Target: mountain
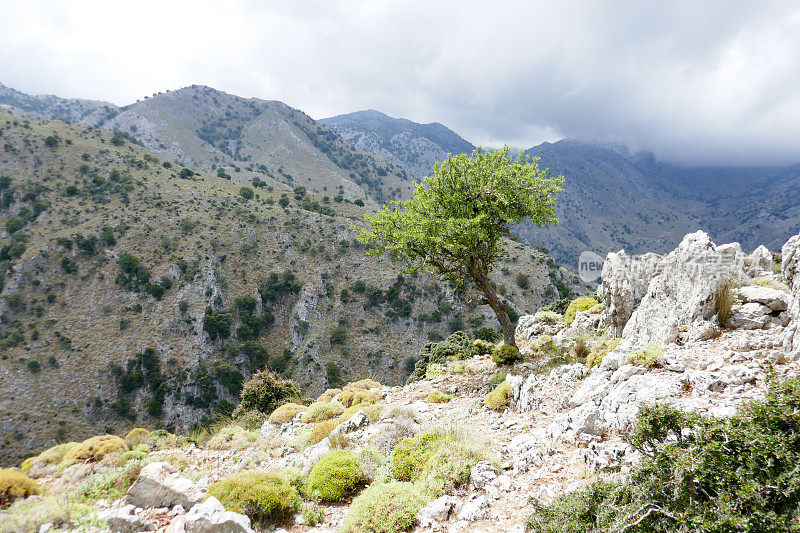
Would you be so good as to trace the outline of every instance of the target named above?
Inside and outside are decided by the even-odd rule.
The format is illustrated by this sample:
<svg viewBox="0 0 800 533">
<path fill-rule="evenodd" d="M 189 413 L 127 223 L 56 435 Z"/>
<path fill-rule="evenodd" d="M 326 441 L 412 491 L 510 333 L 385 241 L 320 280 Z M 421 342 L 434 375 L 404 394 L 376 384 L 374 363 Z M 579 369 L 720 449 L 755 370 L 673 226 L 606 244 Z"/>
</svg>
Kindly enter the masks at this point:
<svg viewBox="0 0 800 533">
<path fill-rule="evenodd" d="M 423 344 L 459 329 L 470 331 L 497 324 L 488 307 L 467 307 L 449 287 L 428 276 L 404 277 L 389 259 L 368 256 L 353 227 L 371 207 L 308 190 L 302 191 L 268 178 L 251 188 L 216 174 L 198 173 L 154 154 L 129 135 L 75 122 L 32 120 L 0 109 L 0 214 L 4 223 L 0 238 L 0 377 L 3 387 L 0 412 L 7 414 L 0 426 L 0 463 L 4 464 L 54 443 L 128 427 L 133 423 L 183 431 L 226 412 L 237 403 L 243 380 L 264 366 L 298 382 L 309 395 L 342 381 L 370 377 L 395 385 L 406 379 Z M 552 259 L 522 243 L 508 242 L 509 257 L 500 264 L 493 281 L 518 312 L 533 312 L 541 305 L 585 290 L 575 276 L 557 266 Z"/>
<path fill-rule="evenodd" d="M 405 119 L 393 118 L 374 110 L 367 110 L 321 119 L 320 122 L 329 126 L 346 140 L 364 150 L 381 155 L 407 169 L 410 175 L 417 180 L 430 174 L 435 163 L 443 161 L 449 154 L 470 153 L 476 147 L 440 123 L 421 124 Z"/>
<path fill-rule="evenodd" d="M 359 199 L 373 205 L 409 196 L 412 184 L 403 168 L 379 155 L 366 152 L 348 143 L 326 126 L 281 102 L 239 97 L 204 86 L 194 85 L 182 89 L 160 93 L 123 107 L 100 102 L 62 99 L 51 96 L 29 96 L 5 87 L 0 87 L 0 103 L 20 109 L 32 118 L 60 118 L 120 131 L 135 137 L 158 156 L 178 162 L 198 171 L 231 176 L 235 182 L 244 184 L 254 180 L 273 180 L 293 186 L 303 186 L 312 191 L 354 200 Z"/>
</svg>

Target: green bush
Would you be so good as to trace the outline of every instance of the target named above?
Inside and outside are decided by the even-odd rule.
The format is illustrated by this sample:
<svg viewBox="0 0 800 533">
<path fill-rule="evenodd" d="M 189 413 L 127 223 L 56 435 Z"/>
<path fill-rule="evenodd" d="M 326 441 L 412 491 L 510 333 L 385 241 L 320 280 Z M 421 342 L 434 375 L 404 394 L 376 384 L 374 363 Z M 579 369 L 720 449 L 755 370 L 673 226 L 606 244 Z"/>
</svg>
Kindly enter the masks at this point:
<svg viewBox="0 0 800 533">
<path fill-rule="evenodd" d="M 458 359 L 466 359 L 478 354 L 478 350 L 463 331 L 457 331 L 444 340 L 438 343 L 429 343 L 424 346 L 420 352 L 420 356 L 415 364 L 414 370 L 408 379 L 408 383 L 420 380 L 425 378 L 428 365 L 435 364 L 446 365 L 447 361 Z"/>
<path fill-rule="evenodd" d="M 481 339 L 477 339 L 472 343 L 479 355 L 487 355 L 492 354 L 496 346 L 491 342 Z"/>
<path fill-rule="evenodd" d="M 141 443 L 150 433 L 150 431 L 144 428 L 134 428 L 126 435 L 124 440 L 129 447 L 133 448 Z"/>
<path fill-rule="evenodd" d="M 538 507 L 528 520 L 528 529 L 538 533 L 549 532 L 617 531 L 642 532 L 702 531 L 733 532 L 795 531 L 800 510 L 800 418 L 800 379 L 793 378 L 779 382 L 771 382 L 764 399 L 745 405 L 731 418 L 706 417 L 661 405 L 643 406 L 627 440 L 643 453 L 644 458 L 625 481 L 617 484 L 596 483 L 571 495 L 557 498 L 551 505 Z"/>
<path fill-rule="evenodd" d="M 396 445 L 392 453 L 390 466 L 395 479 L 402 481 L 415 481 L 421 474 L 427 461 L 449 438 L 445 433 L 439 430 L 433 429 L 425 432 L 415 437 L 406 438 Z"/>
<path fill-rule="evenodd" d="M 643 366 L 647 368 L 651 368 L 662 364 L 665 352 L 663 347 L 656 343 L 648 343 L 648 344 L 639 349 L 631 352 L 625 357 L 625 363 Z"/>
<path fill-rule="evenodd" d="M 426 502 L 425 498 L 413 483 L 401 482 L 394 482 L 385 484 L 373 484 L 354 499 L 342 526 L 341 533 L 361 533 L 365 532 L 384 533 L 399 533 L 412 527 L 416 520 L 416 515 Z"/>
<path fill-rule="evenodd" d="M 41 490 L 39 484 L 20 471 L 9 469 L 0 469 L 0 508 L 4 508 L 11 502 L 17 499 L 40 494 Z"/>
<path fill-rule="evenodd" d="M 344 386 L 340 395 L 339 400 L 345 407 L 349 407 L 359 404 L 373 404 L 378 402 L 385 396 L 381 390 L 381 384 L 370 379 L 364 379 Z"/>
<path fill-rule="evenodd" d="M 496 386 L 491 392 L 487 393 L 484 399 L 484 405 L 490 409 L 499 411 L 505 408 L 510 403 L 511 397 L 511 386 L 505 381 Z"/>
<path fill-rule="evenodd" d="M 240 188 L 239 192 L 240 196 L 241 196 L 246 199 L 251 199 L 254 197 L 254 193 L 253 189 L 249 187 L 244 186 Z"/>
<path fill-rule="evenodd" d="M 492 361 L 498 364 L 511 364 L 519 359 L 519 351 L 517 347 L 509 344 L 501 343 L 492 353 Z"/>
<path fill-rule="evenodd" d="M 340 501 L 353 491 L 363 479 L 358 460 L 351 454 L 343 450 L 336 450 L 324 456 L 311 470 L 308 477 L 306 487 L 306 493 L 313 498 L 317 498 L 324 501 Z"/>
<path fill-rule="evenodd" d="M 574 320 L 578 312 L 586 311 L 597 305 L 599 302 L 595 299 L 591 297 L 580 297 L 573 300 L 566 309 L 563 319 L 565 324 L 570 325 Z"/>
<path fill-rule="evenodd" d="M 290 380 L 283 380 L 269 370 L 264 369 L 257 372 L 243 384 L 240 403 L 233 412 L 234 417 L 242 415 L 245 411 L 254 410 L 266 414 L 272 413 L 276 408 L 285 403 L 300 397 L 300 391 L 296 384 Z"/>
<path fill-rule="evenodd" d="M 234 477 L 212 484 L 208 490 L 208 494 L 217 498 L 227 510 L 247 515 L 255 523 L 263 526 L 289 518 L 298 510 L 301 500 L 295 487 L 285 478 L 277 474 L 258 471 L 241 472 Z"/>
</svg>

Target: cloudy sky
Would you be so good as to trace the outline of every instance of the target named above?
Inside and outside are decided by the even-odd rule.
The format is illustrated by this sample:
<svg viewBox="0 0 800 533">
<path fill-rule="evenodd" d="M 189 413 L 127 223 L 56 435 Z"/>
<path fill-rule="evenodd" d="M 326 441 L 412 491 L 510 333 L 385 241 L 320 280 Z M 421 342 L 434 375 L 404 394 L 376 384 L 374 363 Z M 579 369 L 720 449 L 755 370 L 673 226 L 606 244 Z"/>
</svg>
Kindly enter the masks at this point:
<svg viewBox="0 0 800 533">
<path fill-rule="evenodd" d="M 624 143 L 635 149 L 652 149 L 661 159 L 698 164 L 779 164 L 800 161 L 800 6 L 797 2 L 747 1 L 563 1 L 474 2 L 425 0 L 213 1 L 139 0 L 135 2 L 10 0 L 0 2 L 0 82 L 24 92 L 106 100 L 122 106 L 151 93 L 198 83 L 243 96 L 281 100 L 317 118 L 369 108 L 421 122 L 441 122 L 475 144 L 526 147 L 564 137 Z"/>
</svg>

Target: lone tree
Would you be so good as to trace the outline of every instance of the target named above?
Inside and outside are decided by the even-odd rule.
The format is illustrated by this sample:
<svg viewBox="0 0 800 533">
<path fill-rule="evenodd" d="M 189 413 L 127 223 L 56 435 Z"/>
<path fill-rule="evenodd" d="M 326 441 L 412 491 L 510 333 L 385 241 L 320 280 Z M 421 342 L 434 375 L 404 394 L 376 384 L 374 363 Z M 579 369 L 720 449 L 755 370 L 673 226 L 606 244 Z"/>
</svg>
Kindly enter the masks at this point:
<svg viewBox="0 0 800 533">
<path fill-rule="evenodd" d="M 470 155 L 451 155 L 443 163 L 435 165 L 433 175 L 415 185 L 413 198 L 402 202 L 393 202 L 373 215 L 364 215 L 369 225 L 360 231 L 359 240 L 375 245 L 367 253 L 378 256 L 388 251 L 391 258 L 404 264 L 403 271 L 410 273 L 423 271 L 438 275 L 464 294 L 470 300 L 489 305 L 498 317 L 506 344 L 515 345 L 514 328 L 507 312 L 508 304 L 501 300 L 491 283 L 489 276 L 503 252 L 503 239 L 510 237 L 510 224 L 520 222 L 527 217 L 539 227 L 558 223 L 554 209 L 556 196 L 561 190 L 562 176 L 547 179 L 547 169 L 539 170 L 538 158 L 531 159 L 521 153 L 511 160 L 507 146 L 501 150 L 485 151 L 479 147 Z"/>
</svg>

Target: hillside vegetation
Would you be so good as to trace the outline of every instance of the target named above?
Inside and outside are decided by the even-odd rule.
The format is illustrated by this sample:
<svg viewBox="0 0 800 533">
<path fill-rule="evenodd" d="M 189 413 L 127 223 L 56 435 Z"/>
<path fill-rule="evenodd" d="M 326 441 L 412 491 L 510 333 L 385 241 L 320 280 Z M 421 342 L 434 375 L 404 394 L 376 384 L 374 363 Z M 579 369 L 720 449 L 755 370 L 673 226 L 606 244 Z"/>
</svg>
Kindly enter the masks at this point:
<svg viewBox="0 0 800 533">
<path fill-rule="evenodd" d="M 347 198 L 301 186 L 289 187 L 267 177 L 247 186 L 215 174 L 201 174 L 163 159 L 139 145 L 131 136 L 90 126 L 56 121 L 36 122 L 0 110 L 0 198 L 4 228 L 0 256 L 3 284 L 0 300 L 0 372 L 3 388 L 0 411 L 8 414 L 0 430 L 0 457 L 4 464 L 62 441 L 75 440 L 140 423 L 183 431 L 233 409 L 244 381 L 256 370 L 265 367 L 294 380 L 310 395 L 346 381 L 371 376 L 385 383 L 400 384 L 411 373 L 422 345 L 457 330 L 477 331 L 497 326 L 489 308 L 465 307 L 447 286 L 428 277 L 403 278 L 392 263 L 368 257 L 352 226 L 360 224 L 367 209 Z M 533 312 L 542 304 L 583 291 L 577 280 L 541 252 L 513 241 L 493 281 L 516 312 Z"/>
</svg>

